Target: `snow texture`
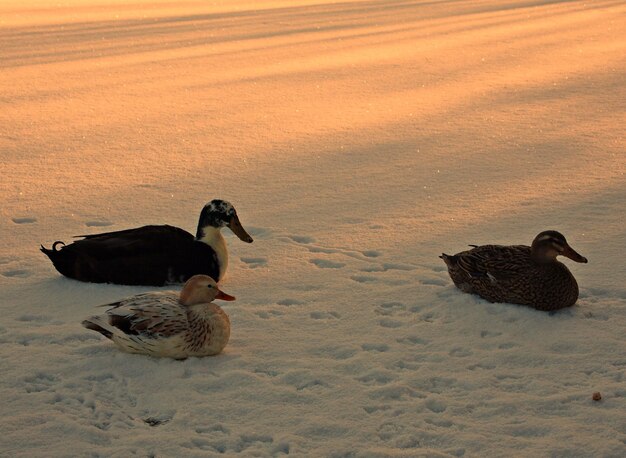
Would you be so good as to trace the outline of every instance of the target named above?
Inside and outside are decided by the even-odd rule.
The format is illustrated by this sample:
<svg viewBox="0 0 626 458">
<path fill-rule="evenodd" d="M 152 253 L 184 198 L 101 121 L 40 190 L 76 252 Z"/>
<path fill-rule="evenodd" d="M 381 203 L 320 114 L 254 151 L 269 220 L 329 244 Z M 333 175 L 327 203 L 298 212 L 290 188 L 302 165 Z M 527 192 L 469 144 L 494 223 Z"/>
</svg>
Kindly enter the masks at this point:
<svg viewBox="0 0 626 458">
<path fill-rule="evenodd" d="M 485 0 L 481 1 L 171 1 L 1 0 L 0 5 L 0 305 L 0 456 L 311 456 L 351 457 L 568 456 L 620 457 L 626 455 L 626 289 L 625 232 L 626 7 L 622 1 Z M 94 306 L 148 290 L 140 287 L 86 284 L 61 277 L 37 248 L 78 235 L 165 222 L 194 232 L 201 209 L 213 197 L 231 201 L 255 243 L 244 244 L 224 228 L 232 261 L 221 288 L 239 299 L 222 305 L 232 321 L 232 339 L 221 356 L 181 361 L 123 354 L 99 334 L 82 328 L 79 322 L 98 311 Z M 468 243 L 528 244 L 543 229 L 559 229 L 590 264 L 566 262 L 580 283 L 581 295 L 576 307 L 551 315 L 520 306 L 489 303 L 455 289 L 438 254 L 462 251 Z"/>
</svg>

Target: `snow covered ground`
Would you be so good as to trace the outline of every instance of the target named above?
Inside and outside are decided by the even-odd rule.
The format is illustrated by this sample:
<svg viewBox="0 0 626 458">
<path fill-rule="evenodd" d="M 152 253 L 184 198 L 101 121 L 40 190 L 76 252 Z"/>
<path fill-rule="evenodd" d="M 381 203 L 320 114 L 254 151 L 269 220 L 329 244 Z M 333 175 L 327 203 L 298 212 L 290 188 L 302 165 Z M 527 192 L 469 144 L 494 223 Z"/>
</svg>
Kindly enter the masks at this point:
<svg viewBox="0 0 626 458">
<path fill-rule="evenodd" d="M 259 456 L 626 456 L 626 179 L 626 7 L 622 1 L 479 0 L 475 1 L 166 1 L 0 0 L 0 395 L 0 456 Z M 223 305 L 232 320 L 232 340 L 220 357 L 172 361 L 119 353 L 109 341 L 79 325 L 97 306 L 147 288 L 84 284 L 61 277 L 37 248 L 74 235 L 165 222 L 193 231 L 202 205 L 216 197 L 231 200 L 256 243 L 247 245 L 227 233 L 232 263 L 221 287 L 239 299 Z M 463 250 L 468 243 L 528 243 L 543 229 L 559 229 L 590 264 L 566 262 L 579 281 L 582 294 L 576 307 L 553 315 L 511 305 L 491 304 L 454 289 L 438 254 Z M 602 392 L 602 402 L 591 401 L 594 391 Z"/>
</svg>

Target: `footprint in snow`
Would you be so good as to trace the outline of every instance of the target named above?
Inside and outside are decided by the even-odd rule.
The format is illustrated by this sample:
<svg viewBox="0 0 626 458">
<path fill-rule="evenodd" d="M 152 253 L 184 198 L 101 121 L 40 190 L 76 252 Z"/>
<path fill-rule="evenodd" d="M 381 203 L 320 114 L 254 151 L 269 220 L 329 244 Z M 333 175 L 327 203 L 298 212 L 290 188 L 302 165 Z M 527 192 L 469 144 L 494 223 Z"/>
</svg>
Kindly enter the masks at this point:
<svg viewBox="0 0 626 458">
<path fill-rule="evenodd" d="M 28 376 L 24 378 L 24 383 L 25 389 L 27 393 L 36 393 L 50 390 L 60 381 L 55 375 L 48 373 L 44 372 L 40 372 L 32 376 Z"/>
<path fill-rule="evenodd" d="M 287 236 L 287 240 L 291 241 L 304 246 L 312 253 L 338 254 L 364 261 L 370 261 L 371 258 L 375 258 L 381 256 L 381 252 L 374 250 L 369 250 L 361 251 L 348 248 L 332 247 L 326 247 L 314 244 L 316 240 L 312 237 L 299 235 L 292 235 Z"/>
<path fill-rule="evenodd" d="M 359 377 L 356 380 L 365 385 L 371 386 L 372 385 L 385 385 L 395 380 L 396 376 L 391 373 L 380 371 L 373 371 L 369 373 Z"/>
<path fill-rule="evenodd" d="M 454 347 L 449 353 L 450 356 L 459 357 L 465 357 L 470 356 L 473 354 L 471 350 L 465 348 L 459 347 Z"/>
<path fill-rule="evenodd" d="M 363 275 L 354 275 L 350 277 L 353 281 L 360 283 L 371 283 L 376 282 L 379 280 L 375 277 Z"/>
<path fill-rule="evenodd" d="M 405 264 L 393 263 L 384 263 L 380 265 L 369 266 L 362 268 L 361 271 L 366 272 L 386 272 L 392 270 L 404 271 L 408 271 L 415 270 L 416 267 L 409 265 Z"/>
<path fill-rule="evenodd" d="M 337 360 L 344 360 L 349 359 L 356 355 L 358 351 L 354 347 L 340 346 L 327 346 L 314 349 L 311 353 L 317 356 Z"/>
<path fill-rule="evenodd" d="M 37 218 L 31 217 L 16 217 L 11 220 L 16 224 L 31 224 L 37 222 Z"/>
<path fill-rule="evenodd" d="M 301 305 L 305 304 L 305 302 L 300 300 L 288 298 L 280 300 L 276 303 L 279 305 L 286 306 Z"/>
<path fill-rule="evenodd" d="M 146 424 L 152 427 L 159 426 L 163 424 L 167 423 L 172 420 L 173 416 L 164 415 L 162 416 L 152 416 L 145 418 L 142 419 Z"/>
<path fill-rule="evenodd" d="M 381 252 L 374 250 L 367 250 L 362 252 L 363 255 L 370 258 L 375 258 L 381 256 L 382 254 Z"/>
<path fill-rule="evenodd" d="M 29 322 L 42 322 L 46 323 L 50 321 L 51 319 L 50 317 L 43 315 L 30 315 L 26 314 L 19 316 L 16 320 L 16 321 Z"/>
<path fill-rule="evenodd" d="M 240 439 L 234 449 L 235 452 L 240 453 L 250 448 L 258 449 L 259 446 L 268 448 L 265 454 L 272 456 L 275 456 L 281 454 L 289 454 L 290 447 L 288 443 L 281 442 L 274 445 L 274 440 L 272 436 L 259 434 L 248 434 L 246 435 L 240 435 Z"/>
<path fill-rule="evenodd" d="M 113 223 L 109 221 L 105 220 L 91 220 L 93 221 L 88 221 L 84 224 L 88 227 L 105 227 L 113 225 Z"/>
<path fill-rule="evenodd" d="M 424 421 L 429 424 L 440 427 L 448 428 L 452 426 L 453 426 L 453 422 L 449 420 L 445 419 L 433 418 L 428 418 L 424 420 Z"/>
<path fill-rule="evenodd" d="M 497 337 L 501 335 L 502 335 L 502 333 L 497 331 L 482 330 L 480 334 L 481 338 L 493 337 Z"/>
<path fill-rule="evenodd" d="M 441 287 L 446 286 L 449 284 L 446 280 L 438 278 L 423 278 L 425 279 L 420 279 L 419 282 L 424 285 L 431 286 L 437 286 Z"/>
<path fill-rule="evenodd" d="M 246 226 L 247 232 L 255 239 L 268 239 L 273 234 L 271 230 L 267 228 L 256 227 L 252 227 Z"/>
<path fill-rule="evenodd" d="M 341 318 L 341 316 L 338 312 L 332 311 L 328 312 L 324 311 L 318 311 L 314 312 L 310 312 L 310 318 L 320 320 L 324 319 L 328 320 L 337 319 Z"/>
<path fill-rule="evenodd" d="M 15 277 L 20 278 L 26 278 L 32 275 L 32 274 L 29 270 L 23 269 L 16 269 L 12 270 L 8 270 L 1 273 L 4 277 L 11 278 Z"/>
<path fill-rule="evenodd" d="M 274 310 L 265 310 L 261 311 L 255 312 L 256 315 L 263 319 L 268 319 L 283 315 L 284 314 L 282 311 Z"/>
<path fill-rule="evenodd" d="M 387 302 L 380 305 L 376 307 L 375 312 L 376 314 L 384 316 L 392 316 L 398 313 L 403 312 L 407 309 L 406 305 L 400 302 Z"/>
<path fill-rule="evenodd" d="M 298 244 L 310 244 L 314 242 L 316 240 L 313 238 L 308 236 L 291 235 L 287 237 Z"/>
<path fill-rule="evenodd" d="M 315 259 L 311 259 L 310 262 L 320 268 L 333 269 L 337 269 L 345 266 L 346 264 L 341 262 L 331 261 L 333 260 Z"/>
<path fill-rule="evenodd" d="M 425 401 L 424 405 L 430 410 L 435 413 L 441 413 L 445 411 L 447 407 L 445 403 L 441 400 L 434 398 L 430 398 Z"/>
<path fill-rule="evenodd" d="M 375 352 L 385 352 L 389 350 L 389 346 L 385 344 L 370 343 L 366 343 L 361 346 L 364 351 Z"/>
<path fill-rule="evenodd" d="M 426 345 L 430 342 L 427 340 L 417 336 L 412 335 L 410 336 L 402 337 L 395 340 L 399 343 L 416 346 L 414 345 Z"/>
<path fill-rule="evenodd" d="M 262 267 L 267 265 L 267 258 L 261 257 L 241 257 L 240 260 L 244 263 L 250 268 L 255 268 Z"/>
<path fill-rule="evenodd" d="M 403 324 L 403 322 L 396 320 L 395 320 L 388 318 L 384 318 L 378 321 L 379 326 L 386 328 L 391 328 L 393 329 L 401 327 Z"/>
</svg>

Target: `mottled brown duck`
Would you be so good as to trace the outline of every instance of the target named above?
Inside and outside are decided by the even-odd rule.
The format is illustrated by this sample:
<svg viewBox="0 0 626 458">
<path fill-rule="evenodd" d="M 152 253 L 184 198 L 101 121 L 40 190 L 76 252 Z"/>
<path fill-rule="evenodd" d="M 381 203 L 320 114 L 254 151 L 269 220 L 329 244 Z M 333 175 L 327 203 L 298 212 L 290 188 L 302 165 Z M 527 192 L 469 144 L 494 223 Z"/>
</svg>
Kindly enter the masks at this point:
<svg viewBox="0 0 626 458">
<path fill-rule="evenodd" d="M 587 259 L 571 248 L 562 234 L 552 229 L 537 234 L 531 246 L 519 245 L 508 246 L 496 245 L 473 246 L 473 249 L 452 255 L 442 254 L 442 258 L 447 265 L 449 274 L 456 286 L 464 292 L 477 295 L 491 302 L 500 302 L 526 305 L 542 311 L 554 311 L 574 305 L 578 298 L 579 291 L 577 282 L 567 267 L 556 259 L 559 254 L 580 263 L 587 263 Z"/>
</svg>

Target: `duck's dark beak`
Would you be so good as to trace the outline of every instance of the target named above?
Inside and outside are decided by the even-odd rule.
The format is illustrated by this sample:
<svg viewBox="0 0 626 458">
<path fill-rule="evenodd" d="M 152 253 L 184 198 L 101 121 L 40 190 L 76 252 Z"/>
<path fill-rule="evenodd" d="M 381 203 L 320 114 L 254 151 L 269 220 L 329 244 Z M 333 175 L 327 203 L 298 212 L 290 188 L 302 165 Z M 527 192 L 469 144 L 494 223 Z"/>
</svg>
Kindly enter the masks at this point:
<svg viewBox="0 0 626 458">
<path fill-rule="evenodd" d="M 252 237 L 248 234 L 242 226 L 236 214 L 232 216 L 228 226 L 231 230 L 237 237 L 243 241 L 248 243 L 252 243 L 253 241 Z"/>
<path fill-rule="evenodd" d="M 576 262 L 582 263 L 586 263 L 588 262 L 587 258 L 584 257 L 578 253 L 568 245 L 565 245 L 563 252 L 561 254 L 571 259 Z"/>
<path fill-rule="evenodd" d="M 233 296 L 229 295 L 218 289 L 217 292 L 216 299 L 220 299 L 226 301 L 233 301 L 237 299 Z"/>
</svg>

